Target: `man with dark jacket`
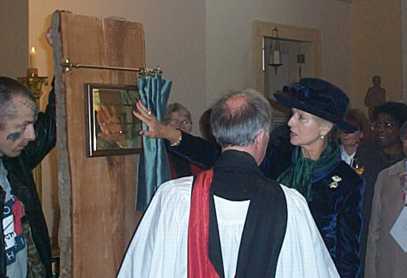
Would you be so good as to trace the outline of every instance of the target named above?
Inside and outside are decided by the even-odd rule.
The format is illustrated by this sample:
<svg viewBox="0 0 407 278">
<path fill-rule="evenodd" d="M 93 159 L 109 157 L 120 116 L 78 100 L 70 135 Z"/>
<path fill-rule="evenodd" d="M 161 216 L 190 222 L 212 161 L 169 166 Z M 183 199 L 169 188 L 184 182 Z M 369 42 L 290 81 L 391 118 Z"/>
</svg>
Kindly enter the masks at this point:
<svg viewBox="0 0 407 278">
<path fill-rule="evenodd" d="M 220 157 L 212 169 L 202 172 L 196 177 L 189 176 L 169 181 L 161 185 L 156 192 L 131 242 L 118 275 L 119 278 L 166 278 L 263 277 L 290 278 L 305 277 L 335 278 L 339 276 L 333 262 L 319 233 L 305 200 L 300 193 L 265 177 L 258 167 L 264 157 L 269 139 L 271 108 L 268 101 L 259 93 L 250 89 L 228 94 L 220 99 L 212 108 L 210 124 L 214 135 L 222 150 Z M 152 116 L 138 103 L 135 115 L 150 126 Z"/>
<path fill-rule="evenodd" d="M 33 277 L 51 277 L 50 255 L 51 251 L 48 231 L 41 205 L 35 187 L 32 171 L 55 145 L 56 137 L 55 110 L 55 97 L 52 91 L 49 96 L 49 103 L 45 113 L 38 112 L 35 102 L 30 91 L 16 80 L 6 77 L 0 77 L 0 206 L 3 210 L 0 246 L 0 277 L 18 278 Z"/>
</svg>

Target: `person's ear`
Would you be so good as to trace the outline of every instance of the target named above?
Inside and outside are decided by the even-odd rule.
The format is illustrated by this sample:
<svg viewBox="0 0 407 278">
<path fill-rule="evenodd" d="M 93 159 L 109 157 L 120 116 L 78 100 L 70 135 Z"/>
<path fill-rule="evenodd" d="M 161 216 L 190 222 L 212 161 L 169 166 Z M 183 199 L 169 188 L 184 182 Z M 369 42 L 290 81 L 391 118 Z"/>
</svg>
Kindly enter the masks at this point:
<svg viewBox="0 0 407 278">
<path fill-rule="evenodd" d="M 332 130 L 333 126 L 333 124 L 327 122 L 323 124 L 320 127 L 320 134 L 321 138 L 322 138 L 326 137 L 331 130 Z"/>
<path fill-rule="evenodd" d="M 255 140 L 255 144 L 258 146 L 263 146 L 261 145 L 265 144 L 267 145 L 269 141 L 269 133 L 264 130 L 260 130 L 256 136 Z"/>
<path fill-rule="evenodd" d="M 255 138 L 255 143 L 257 143 L 261 142 L 264 136 L 264 132 L 265 134 L 264 130 L 260 130 L 260 132 L 259 130 Z"/>
</svg>

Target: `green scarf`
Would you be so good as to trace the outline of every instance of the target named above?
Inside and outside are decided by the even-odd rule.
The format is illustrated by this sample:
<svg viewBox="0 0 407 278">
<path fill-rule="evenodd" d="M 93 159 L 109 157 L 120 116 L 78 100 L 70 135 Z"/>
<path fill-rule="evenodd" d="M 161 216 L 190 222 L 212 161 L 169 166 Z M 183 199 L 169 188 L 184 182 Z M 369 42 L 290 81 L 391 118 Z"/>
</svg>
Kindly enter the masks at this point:
<svg viewBox="0 0 407 278">
<path fill-rule="evenodd" d="M 311 188 L 313 181 L 325 173 L 329 172 L 330 170 L 334 168 L 340 159 L 340 150 L 337 144 L 331 143 L 326 146 L 319 159 L 315 161 L 304 157 L 300 147 L 295 148 L 293 152 L 291 166 L 280 175 L 277 179 L 278 182 L 289 187 L 295 188 L 298 191 L 304 196 L 307 201 L 311 201 L 312 199 Z"/>
</svg>

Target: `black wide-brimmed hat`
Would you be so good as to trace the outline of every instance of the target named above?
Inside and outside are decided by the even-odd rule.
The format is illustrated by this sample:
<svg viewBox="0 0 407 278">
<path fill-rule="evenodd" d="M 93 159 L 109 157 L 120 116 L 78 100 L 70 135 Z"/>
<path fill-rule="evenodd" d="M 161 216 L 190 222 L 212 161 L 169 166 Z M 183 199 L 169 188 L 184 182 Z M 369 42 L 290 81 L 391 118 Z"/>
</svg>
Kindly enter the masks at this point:
<svg viewBox="0 0 407 278">
<path fill-rule="evenodd" d="M 319 117 L 335 124 L 337 127 L 345 132 L 353 132 L 358 130 L 344 120 L 349 103 L 349 99 L 341 89 L 330 83 L 324 80 L 316 78 L 303 78 L 297 83 L 292 84 L 283 88 L 283 92 L 275 94 L 274 95 L 277 101 L 284 106 L 291 108 L 296 108 L 304 111 Z"/>
</svg>

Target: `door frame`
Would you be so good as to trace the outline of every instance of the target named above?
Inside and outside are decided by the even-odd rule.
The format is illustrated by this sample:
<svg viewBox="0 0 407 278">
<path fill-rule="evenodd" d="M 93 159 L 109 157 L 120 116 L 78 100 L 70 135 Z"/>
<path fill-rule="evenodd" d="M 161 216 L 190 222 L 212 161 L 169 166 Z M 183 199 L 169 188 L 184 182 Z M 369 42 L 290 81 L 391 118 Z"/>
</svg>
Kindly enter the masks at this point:
<svg viewBox="0 0 407 278">
<path fill-rule="evenodd" d="M 321 70 L 321 35 L 319 30 L 315 29 L 298 27 L 256 20 L 253 24 L 254 30 L 252 54 L 256 78 L 256 90 L 265 94 L 264 89 L 265 70 L 264 59 L 264 37 L 272 37 L 273 28 L 277 28 L 279 32 L 279 38 L 281 39 L 302 41 L 311 43 L 311 57 L 307 58 L 312 64 L 312 75 L 319 78 Z"/>
</svg>

